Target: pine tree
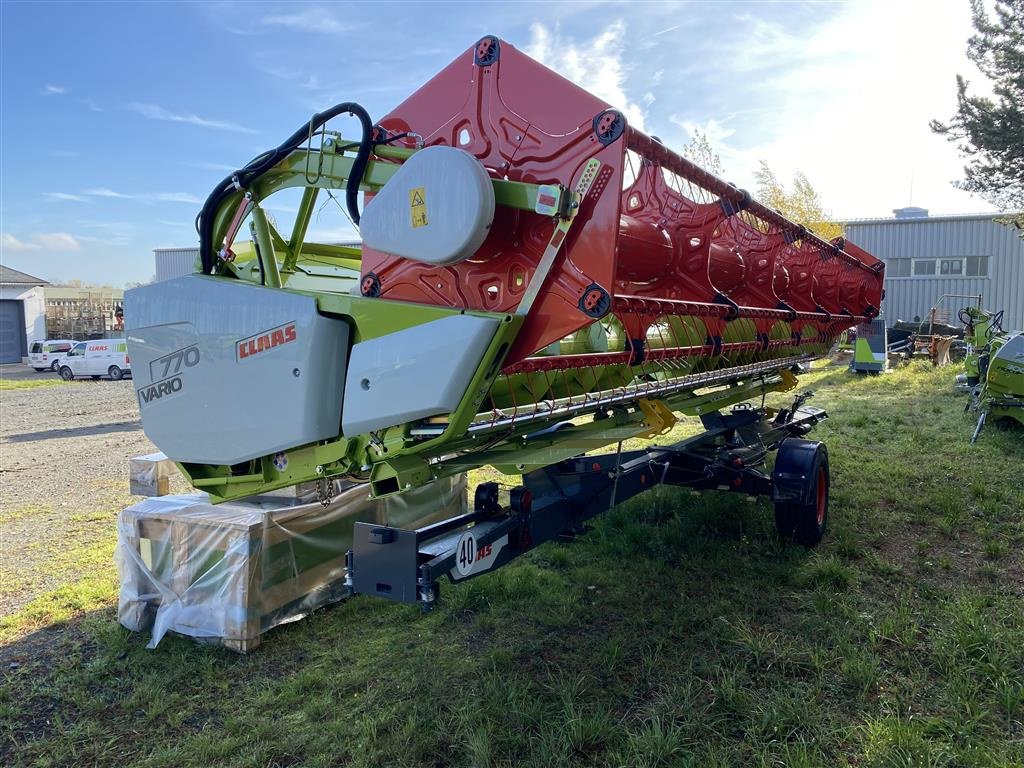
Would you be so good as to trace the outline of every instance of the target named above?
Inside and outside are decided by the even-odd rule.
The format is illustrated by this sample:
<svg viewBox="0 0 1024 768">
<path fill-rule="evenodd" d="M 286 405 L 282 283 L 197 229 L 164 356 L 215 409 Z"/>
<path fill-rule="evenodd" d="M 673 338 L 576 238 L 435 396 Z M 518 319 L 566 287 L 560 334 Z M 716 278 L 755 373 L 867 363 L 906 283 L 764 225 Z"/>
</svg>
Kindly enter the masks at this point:
<svg viewBox="0 0 1024 768">
<path fill-rule="evenodd" d="M 934 119 L 930 124 L 933 131 L 959 143 L 958 149 L 969 160 L 964 170 L 965 180 L 956 183 L 957 187 L 979 195 L 999 208 L 1014 212 L 1003 221 L 1024 230 L 1024 0 L 996 0 L 992 19 L 986 11 L 983 0 L 971 0 L 972 18 L 976 32 L 968 41 L 967 56 L 991 83 L 993 97 L 968 94 L 969 82 L 961 75 L 957 76 L 957 112 L 947 124 Z"/>
</svg>

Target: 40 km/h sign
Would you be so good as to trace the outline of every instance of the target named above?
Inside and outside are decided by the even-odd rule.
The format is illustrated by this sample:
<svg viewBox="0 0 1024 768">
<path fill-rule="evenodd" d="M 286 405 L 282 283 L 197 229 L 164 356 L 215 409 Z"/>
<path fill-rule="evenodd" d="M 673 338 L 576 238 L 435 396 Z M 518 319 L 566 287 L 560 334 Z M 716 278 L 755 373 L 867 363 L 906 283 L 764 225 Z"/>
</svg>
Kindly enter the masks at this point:
<svg viewBox="0 0 1024 768">
<path fill-rule="evenodd" d="M 472 531 L 466 531 L 460 538 L 456 547 L 456 564 L 451 574 L 452 580 L 458 580 L 490 568 L 500 552 L 508 542 L 508 535 L 503 536 L 490 544 L 480 545 Z"/>
</svg>

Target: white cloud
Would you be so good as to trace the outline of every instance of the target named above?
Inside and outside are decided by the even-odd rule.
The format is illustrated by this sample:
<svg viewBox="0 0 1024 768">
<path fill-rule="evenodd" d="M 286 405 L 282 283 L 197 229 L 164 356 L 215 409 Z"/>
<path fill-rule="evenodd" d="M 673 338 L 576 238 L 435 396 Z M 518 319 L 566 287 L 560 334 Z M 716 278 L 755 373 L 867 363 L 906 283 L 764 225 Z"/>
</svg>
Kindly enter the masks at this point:
<svg viewBox="0 0 1024 768">
<path fill-rule="evenodd" d="M 124 229 L 136 226 L 128 221 L 110 221 L 106 219 L 79 219 L 75 224 L 80 224 L 84 227 L 114 227 L 118 229 Z"/>
<path fill-rule="evenodd" d="M 77 251 L 80 247 L 79 243 L 73 235 L 61 232 L 47 233 L 37 235 L 32 239 L 44 249 L 55 251 Z"/>
<path fill-rule="evenodd" d="M 23 241 L 8 233 L 0 233 L 0 250 L 8 252 L 24 252 L 41 250 L 38 244 Z"/>
<path fill-rule="evenodd" d="M 198 196 L 184 192 L 168 192 L 124 193 L 106 188 L 92 188 L 83 190 L 82 194 L 87 196 L 115 199 L 136 200 L 146 203 L 163 202 L 173 202 L 193 204 L 198 204 L 203 202 Z"/>
<path fill-rule="evenodd" d="M 157 104 L 149 103 L 132 102 L 125 107 L 149 119 L 171 122 L 178 122 L 206 128 L 253 134 L 260 133 L 257 130 L 227 121 L 204 118 L 192 113 L 174 113 Z"/>
<path fill-rule="evenodd" d="M 94 100 L 90 99 L 82 99 L 81 101 L 90 111 L 99 113 L 104 111 Z"/>
<path fill-rule="evenodd" d="M 963 162 L 952 145 L 928 130 L 930 118 L 947 119 L 955 110 L 955 75 L 959 72 L 982 85 L 964 54 L 970 30 L 969 7 L 954 3 L 929 5 L 927 25 L 921 23 L 921 5 L 886 2 L 864 2 L 846 5 L 815 7 L 822 20 L 807 32 L 745 13 L 734 18 L 734 37 L 708 41 L 706 49 L 697 49 L 686 69 L 691 82 L 700 79 L 714 92 L 718 110 L 698 112 L 680 105 L 671 121 L 685 130 L 697 127 L 707 131 L 733 181 L 752 190 L 759 161 L 765 160 L 781 180 L 787 183 L 796 169 L 803 170 L 833 213 L 842 217 L 888 215 L 892 209 L 912 203 L 945 213 L 991 210 L 991 206 L 952 187 L 950 181 L 962 177 Z M 725 66 L 702 64 L 712 55 Z"/>
<path fill-rule="evenodd" d="M 134 195 L 125 194 L 106 188 L 91 188 L 83 190 L 82 194 L 90 196 L 107 198 L 130 199 L 134 199 Z"/>
<path fill-rule="evenodd" d="M 202 202 L 200 198 L 192 194 L 180 192 L 163 192 L 159 193 L 155 193 L 149 196 L 152 200 L 160 202 L 175 202 L 193 204 L 199 204 Z"/>
<path fill-rule="evenodd" d="M 79 250 L 80 246 L 75 237 L 70 234 L 61 232 L 43 233 L 32 236 L 31 240 L 22 240 L 8 233 L 0 233 L 0 246 L 4 252 L 24 252 L 46 250 L 63 252 Z"/>
<path fill-rule="evenodd" d="M 268 74 L 281 79 L 292 80 L 302 76 L 302 72 L 282 66 L 277 66 L 265 67 L 261 69 Z"/>
<path fill-rule="evenodd" d="M 224 26 L 225 31 L 238 36 L 253 36 L 265 34 L 265 30 L 260 30 L 235 26 Z M 163 245 L 158 247 L 164 247 Z"/>
<path fill-rule="evenodd" d="M 269 26 L 279 26 L 303 32 L 315 32 L 331 34 L 343 34 L 359 29 L 362 25 L 342 21 L 322 8 L 309 8 L 298 13 L 270 15 L 262 18 L 260 23 Z"/>
<path fill-rule="evenodd" d="M 711 118 L 702 123 L 695 122 L 674 114 L 669 117 L 670 122 L 683 129 L 687 134 L 688 140 L 693 140 L 695 132 L 699 131 L 706 136 L 711 146 L 716 149 L 725 145 L 727 139 L 735 134 L 735 130 L 724 126 L 715 119 Z"/>
<path fill-rule="evenodd" d="M 66 93 L 68 89 L 66 87 L 52 84 L 46 84 L 44 88 L 43 93 L 47 95 L 62 95 Z"/>
<path fill-rule="evenodd" d="M 128 233 L 111 232 L 108 236 L 103 237 L 84 235 L 75 235 L 77 241 L 100 245 L 105 245 L 110 246 L 127 244 L 132 240 Z"/>
<path fill-rule="evenodd" d="M 87 198 L 80 195 L 62 192 L 45 192 L 43 196 L 55 201 L 63 201 L 88 202 Z"/>
<path fill-rule="evenodd" d="M 572 38 L 562 36 L 558 27 L 552 30 L 540 23 L 531 25 L 531 40 L 525 49 L 526 53 L 591 93 L 624 113 L 630 125 L 640 129 L 644 127 L 644 110 L 636 103 L 629 100 L 625 91 L 627 48 L 625 41 L 626 24 L 621 19 L 611 23 L 595 37 L 578 43 Z"/>
<path fill-rule="evenodd" d="M 80 219 L 75 221 L 76 226 L 86 228 L 94 234 L 75 234 L 74 238 L 81 243 L 85 243 L 105 245 L 124 245 L 133 241 L 138 228 L 137 223 L 112 220 Z"/>
<path fill-rule="evenodd" d="M 676 24 L 653 33 L 647 37 L 648 39 L 656 37 L 675 31 L 688 25 L 688 22 Z"/>
</svg>

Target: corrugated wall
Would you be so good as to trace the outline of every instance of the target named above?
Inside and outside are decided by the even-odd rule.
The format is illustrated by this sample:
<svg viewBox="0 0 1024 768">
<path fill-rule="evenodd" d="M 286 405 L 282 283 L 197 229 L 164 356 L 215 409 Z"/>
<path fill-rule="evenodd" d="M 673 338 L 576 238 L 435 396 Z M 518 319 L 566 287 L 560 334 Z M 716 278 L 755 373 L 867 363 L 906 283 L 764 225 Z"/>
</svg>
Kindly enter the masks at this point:
<svg viewBox="0 0 1024 768">
<path fill-rule="evenodd" d="M 1005 311 L 1003 324 L 1006 329 L 1024 329 L 1024 244 L 1018 230 L 995 223 L 988 217 L 933 218 L 847 222 L 846 233 L 850 240 L 884 261 L 899 258 L 923 259 L 964 258 L 971 256 L 989 256 L 987 277 L 916 276 L 896 278 L 887 276 L 885 283 L 886 297 L 883 307 L 889 326 L 898 320 L 913 321 L 916 316 L 927 320 L 929 310 L 944 293 L 982 295 L 985 309 Z M 965 303 L 961 300 L 947 300 L 943 305 L 956 325 L 956 310 Z"/>
<path fill-rule="evenodd" d="M 154 249 L 155 267 L 155 280 L 158 282 L 193 273 L 195 261 L 198 257 L 199 250 L 196 246 L 191 248 L 159 249 Z"/>
</svg>

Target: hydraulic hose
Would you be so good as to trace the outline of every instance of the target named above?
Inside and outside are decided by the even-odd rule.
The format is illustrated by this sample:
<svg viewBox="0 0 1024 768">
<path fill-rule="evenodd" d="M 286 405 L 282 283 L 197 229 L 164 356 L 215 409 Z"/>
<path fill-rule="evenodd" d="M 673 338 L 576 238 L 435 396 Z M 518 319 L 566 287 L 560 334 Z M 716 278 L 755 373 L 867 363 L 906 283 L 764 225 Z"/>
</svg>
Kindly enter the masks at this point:
<svg viewBox="0 0 1024 768">
<path fill-rule="evenodd" d="M 210 274 L 214 266 L 215 249 L 212 240 L 215 217 L 222 203 L 237 190 L 248 188 L 263 175 L 300 146 L 332 118 L 344 113 L 355 116 L 361 123 L 362 133 L 353 167 L 346 185 L 346 207 L 354 223 L 359 224 L 358 197 L 359 187 L 373 148 L 373 125 L 368 113 L 361 105 L 353 102 L 344 102 L 312 116 L 309 122 L 300 127 L 279 146 L 256 157 L 244 167 L 222 181 L 211 191 L 197 218 L 197 228 L 200 239 L 200 255 L 204 274 Z"/>
</svg>

